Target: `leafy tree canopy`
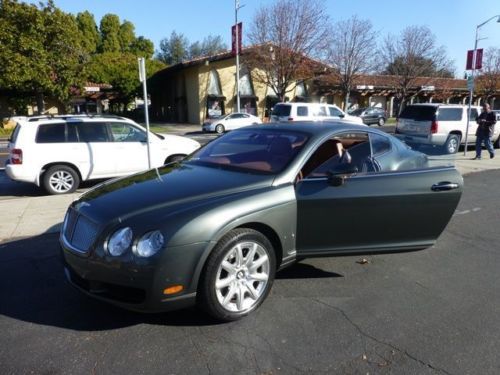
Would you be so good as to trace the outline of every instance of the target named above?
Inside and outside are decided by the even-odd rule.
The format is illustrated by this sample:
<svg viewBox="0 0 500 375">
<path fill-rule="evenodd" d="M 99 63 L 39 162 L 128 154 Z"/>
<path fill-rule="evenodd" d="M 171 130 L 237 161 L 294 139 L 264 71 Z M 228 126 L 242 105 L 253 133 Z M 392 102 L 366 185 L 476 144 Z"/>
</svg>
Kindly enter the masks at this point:
<svg viewBox="0 0 500 375">
<path fill-rule="evenodd" d="M 84 50 L 81 44 L 81 39 L 77 21 L 75 17 L 56 8 L 52 1 L 35 5 L 23 3 L 16 0 L 3 0 L 0 4 L 0 23 L 2 27 L 0 34 L 0 86 L 5 89 L 9 89 L 22 95 L 48 94 L 64 102 L 70 97 L 71 88 L 82 86 L 81 66 Z"/>
<path fill-rule="evenodd" d="M 166 64 L 171 65 L 176 64 L 188 59 L 193 59 L 197 57 L 212 55 L 227 50 L 227 46 L 223 41 L 221 36 L 214 36 L 210 35 L 203 39 L 203 41 L 196 41 L 192 43 L 181 33 L 177 34 L 174 30 L 169 37 L 162 39 L 160 43 L 160 49 L 157 53 L 157 58 Z"/>
</svg>

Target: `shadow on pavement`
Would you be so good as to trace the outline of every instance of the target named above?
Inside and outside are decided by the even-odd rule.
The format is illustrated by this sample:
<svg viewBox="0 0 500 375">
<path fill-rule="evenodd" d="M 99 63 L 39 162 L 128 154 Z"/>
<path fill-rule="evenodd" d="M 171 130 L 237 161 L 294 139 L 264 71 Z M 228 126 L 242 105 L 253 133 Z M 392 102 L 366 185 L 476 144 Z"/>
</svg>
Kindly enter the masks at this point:
<svg viewBox="0 0 500 375">
<path fill-rule="evenodd" d="M 48 234 L 40 236 L 24 239 L 0 245 L 0 314 L 10 318 L 38 324 L 58 327 L 80 331 L 100 331 L 121 328 L 141 324 L 167 325 L 174 326 L 194 326 L 214 325 L 218 323 L 200 311 L 193 308 L 180 311 L 158 314 L 144 314 L 127 311 L 87 297 L 72 287 L 65 278 L 59 252 L 58 234 Z"/>
<path fill-rule="evenodd" d="M 45 234 L 39 236 L 0 244 L 0 314 L 13 319 L 32 323 L 81 331 L 102 331 L 143 324 L 174 326 L 203 326 L 220 324 L 201 311 L 195 308 L 156 314 L 144 314 L 127 311 L 88 297 L 72 287 L 65 279 L 59 251 L 58 234 Z M 336 273 L 324 271 L 308 264 L 299 263 L 278 273 L 277 279 L 325 278 L 342 277 Z"/>
<path fill-rule="evenodd" d="M 17 198 L 20 197 L 35 197 L 48 196 L 47 192 L 41 187 L 39 187 L 34 184 L 24 182 L 12 181 L 6 176 L 5 171 L 0 171 L 0 196 Z M 82 193 L 86 190 L 104 181 L 104 179 L 98 179 L 100 180 L 83 181 L 77 191 L 78 192 Z"/>
<path fill-rule="evenodd" d="M 314 266 L 309 264 L 303 263 L 297 263 L 281 271 L 276 274 L 276 279 L 311 279 L 326 278 L 343 277 L 343 275 L 333 272 L 325 271 Z"/>
</svg>

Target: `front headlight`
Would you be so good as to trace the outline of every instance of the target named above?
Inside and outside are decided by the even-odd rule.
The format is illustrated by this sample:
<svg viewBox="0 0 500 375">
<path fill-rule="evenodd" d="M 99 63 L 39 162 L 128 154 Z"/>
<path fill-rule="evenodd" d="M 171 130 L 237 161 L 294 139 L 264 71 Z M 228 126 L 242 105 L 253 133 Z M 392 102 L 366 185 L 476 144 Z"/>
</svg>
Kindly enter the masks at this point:
<svg viewBox="0 0 500 375">
<path fill-rule="evenodd" d="M 156 230 L 155 231 L 149 232 L 142 236 L 138 242 L 135 248 L 135 252 L 137 256 L 144 257 L 149 257 L 155 254 L 159 250 L 161 249 L 165 242 L 163 236 L 160 231 Z"/>
<path fill-rule="evenodd" d="M 126 227 L 118 230 L 113 233 L 108 242 L 108 252 L 113 256 L 119 256 L 123 254 L 130 246 L 132 242 L 133 233 L 130 227 Z"/>
</svg>

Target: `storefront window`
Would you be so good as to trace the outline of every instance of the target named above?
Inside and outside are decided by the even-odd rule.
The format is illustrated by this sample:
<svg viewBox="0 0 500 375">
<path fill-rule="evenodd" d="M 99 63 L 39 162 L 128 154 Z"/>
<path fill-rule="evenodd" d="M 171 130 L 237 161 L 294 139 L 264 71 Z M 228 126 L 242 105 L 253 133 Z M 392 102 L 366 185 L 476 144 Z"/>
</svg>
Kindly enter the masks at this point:
<svg viewBox="0 0 500 375">
<path fill-rule="evenodd" d="M 224 107 L 224 102 L 225 98 L 222 93 L 218 72 L 214 69 L 210 71 L 207 96 L 207 118 L 216 118 L 221 116 L 225 114 Z"/>
</svg>

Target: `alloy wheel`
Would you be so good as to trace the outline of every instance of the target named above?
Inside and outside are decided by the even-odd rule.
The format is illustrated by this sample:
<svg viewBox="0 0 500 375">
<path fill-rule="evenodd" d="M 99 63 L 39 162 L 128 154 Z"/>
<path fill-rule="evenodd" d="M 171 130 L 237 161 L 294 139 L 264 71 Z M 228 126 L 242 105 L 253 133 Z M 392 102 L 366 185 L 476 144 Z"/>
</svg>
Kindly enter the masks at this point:
<svg viewBox="0 0 500 375">
<path fill-rule="evenodd" d="M 69 172 L 62 170 L 58 170 L 51 175 L 49 179 L 49 183 L 51 187 L 55 192 L 60 193 L 65 193 L 69 191 L 73 188 L 75 182 L 73 176 Z"/>
<path fill-rule="evenodd" d="M 251 241 L 240 242 L 235 245 L 227 252 L 219 266 L 216 276 L 215 283 L 215 288 L 217 299 L 221 306 L 226 310 L 232 312 L 242 312 L 251 308 L 259 301 L 266 289 L 270 273 L 270 261 L 266 251 L 259 243 Z"/>
</svg>

